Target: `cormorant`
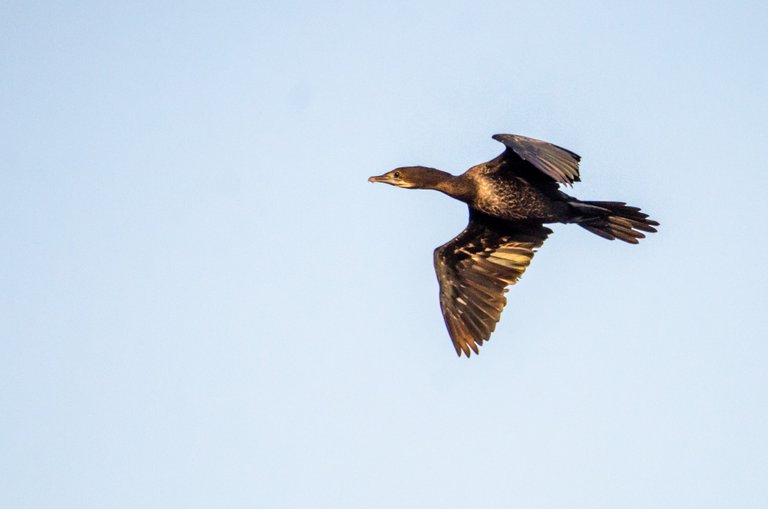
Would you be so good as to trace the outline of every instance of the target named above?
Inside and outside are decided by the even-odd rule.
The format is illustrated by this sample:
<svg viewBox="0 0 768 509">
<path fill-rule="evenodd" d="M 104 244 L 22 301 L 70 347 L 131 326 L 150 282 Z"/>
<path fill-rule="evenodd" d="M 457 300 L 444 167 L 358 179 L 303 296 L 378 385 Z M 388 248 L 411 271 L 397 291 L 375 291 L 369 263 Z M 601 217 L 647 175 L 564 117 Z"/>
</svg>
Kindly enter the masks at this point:
<svg viewBox="0 0 768 509">
<path fill-rule="evenodd" d="M 469 209 L 469 224 L 459 235 L 434 251 L 434 264 L 439 284 L 441 311 L 458 356 L 463 353 L 468 356 L 491 337 L 506 302 L 505 294 L 508 286 L 516 283 L 529 264 L 535 252 L 552 232 L 544 223 L 574 223 L 606 239 L 617 239 L 634 244 L 648 232 L 655 232 L 659 223 L 650 219 L 636 207 L 627 206 L 624 202 L 602 201 L 581 201 L 559 190 L 559 184 L 569 186 L 578 181 L 580 156 L 564 148 L 539 140 L 517 135 L 497 134 L 492 137 L 506 146 L 505 151 L 493 160 L 474 166 L 458 177 L 433 168 L 418 166 L 397 168 L 380 176 L 371 176 L 368 182 L 380 182 L 404 188 L 433 189 L 466 203 Z"/>
</svg>

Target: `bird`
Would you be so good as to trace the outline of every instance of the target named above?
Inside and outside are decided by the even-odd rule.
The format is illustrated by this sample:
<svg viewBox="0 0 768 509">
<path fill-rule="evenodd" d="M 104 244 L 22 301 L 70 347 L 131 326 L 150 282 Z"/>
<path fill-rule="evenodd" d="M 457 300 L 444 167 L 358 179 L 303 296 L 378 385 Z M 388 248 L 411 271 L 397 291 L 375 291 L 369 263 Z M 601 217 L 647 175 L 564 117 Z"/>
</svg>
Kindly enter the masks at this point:
<svg viewBox="0 0 768 509">
<path fill-rule="evenodd" d="M 402 188 L 436 190 L 465 203 L 470 211 L 467 227 L 453 239 L 434 250 L 433 259 L 439 286 L 439 300 L 445 324 L 458 356 L 479 354 L 479 347 L 490 338 L 505 306 L 508 287 L 518 282 L 537 251 L 552 232 L 545 224 L 556 223 L 574 223 L 603 238 L 635 244 L 648 233 L 654 233 L 659 223 L 637 208 L 618 201 L 582 201 L 561 191 L 561 186 L 570 187 L 580 180 L 579 165 L 581 157 L 572 151 L 538 139 L 512 134 L 498 134 L 491 137 L 505 146 L 504 151 L 494 159 L 474 166 L 458 176 L 433 168 L 421 166 L 400 167 L 378 176 L 370 176 L 368 182 L 383 183 Z"/>
</svg>

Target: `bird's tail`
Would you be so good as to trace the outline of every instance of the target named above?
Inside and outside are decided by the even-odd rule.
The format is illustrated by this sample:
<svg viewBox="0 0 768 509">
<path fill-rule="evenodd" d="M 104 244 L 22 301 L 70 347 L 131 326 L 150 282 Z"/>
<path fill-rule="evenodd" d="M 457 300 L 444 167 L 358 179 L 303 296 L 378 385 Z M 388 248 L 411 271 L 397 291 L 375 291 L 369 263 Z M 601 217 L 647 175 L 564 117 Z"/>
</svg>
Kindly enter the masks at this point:
<svg viewBox="0 0 768 509">
<path fill-rule="evenodd" d="M 660 224 L 656 221 L 652 220 L 637 207 L 628 206 L 623 202 L 591 201 L 574 200 L 570 203 L 576 214 L 573 220 L 582 227 L 599 236 L 611 240 L 617 239 L 637 245 L 638 240 L 645 237 L 643 232 L 652 233 L 657 231 L 654 227 Z"/>
</svg>

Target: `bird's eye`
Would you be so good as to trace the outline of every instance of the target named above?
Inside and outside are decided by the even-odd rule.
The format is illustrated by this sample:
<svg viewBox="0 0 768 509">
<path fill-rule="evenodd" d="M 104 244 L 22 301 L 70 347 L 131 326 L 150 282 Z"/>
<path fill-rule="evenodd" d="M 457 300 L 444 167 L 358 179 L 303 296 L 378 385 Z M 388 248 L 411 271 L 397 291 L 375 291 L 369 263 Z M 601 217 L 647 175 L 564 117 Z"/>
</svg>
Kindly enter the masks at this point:
<svg viewBox="0 0 768 509">
<path fill-rule="evenodd" d="M 400 178 L 401 174 L 399 171 L 395 171 L 393 175 L 396 178 Z"/>
</svg>

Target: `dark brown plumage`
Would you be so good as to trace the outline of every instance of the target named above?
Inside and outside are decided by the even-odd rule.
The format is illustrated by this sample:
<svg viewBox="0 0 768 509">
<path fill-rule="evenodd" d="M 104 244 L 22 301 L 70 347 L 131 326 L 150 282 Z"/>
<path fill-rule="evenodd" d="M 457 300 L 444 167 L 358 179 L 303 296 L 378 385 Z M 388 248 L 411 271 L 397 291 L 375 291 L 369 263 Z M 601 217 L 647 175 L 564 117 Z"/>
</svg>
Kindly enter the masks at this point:
<svg viewBox="0 0 768 509">
<path fill-rule="evenodd" d="M 645 232 L 655 232 L 658 224 L 637 208 L 628 206 L 624 202 L 581 201 L 559 190 L 560 183 L 569 186 L 579 181 L 579 156 L 563 148 L 538 140 L 516 135 L 500 134 L 492 137 L 506 145 L 506 150 L 493 160 L 474 166 L 461 175 L 455 176 L 439 170 L 419 166 L 398 168 L 380 176 L 370 177 L 369 182 L 380 182 L 406 188 L 435 189 L 466 203 L 469 208 L 469 223 L 463 232 L 434 251 L 434 263 L 440 287 L 440 304 L 447 328 L 459 356 L 463 353 L 468 356 L 491 337 L 506 302 L 505 294 L 508 286 L 516 283 L 529 264 L 535 252 L 552 232 L 544 223 L 575 223 L 604 238 L 636 244 Z"/>
</svg>

